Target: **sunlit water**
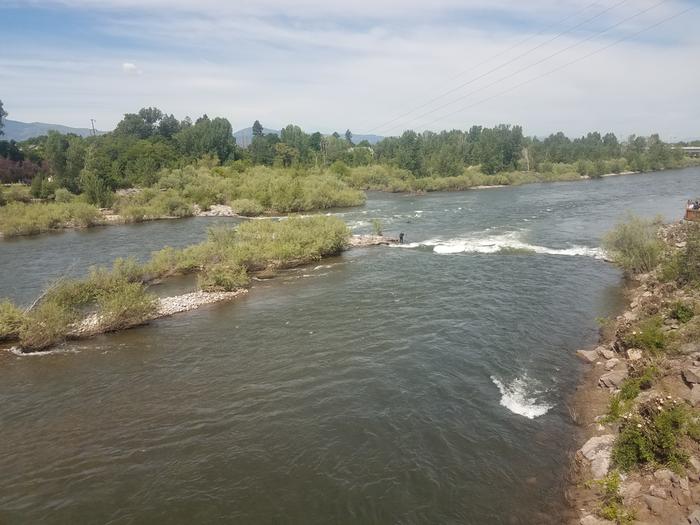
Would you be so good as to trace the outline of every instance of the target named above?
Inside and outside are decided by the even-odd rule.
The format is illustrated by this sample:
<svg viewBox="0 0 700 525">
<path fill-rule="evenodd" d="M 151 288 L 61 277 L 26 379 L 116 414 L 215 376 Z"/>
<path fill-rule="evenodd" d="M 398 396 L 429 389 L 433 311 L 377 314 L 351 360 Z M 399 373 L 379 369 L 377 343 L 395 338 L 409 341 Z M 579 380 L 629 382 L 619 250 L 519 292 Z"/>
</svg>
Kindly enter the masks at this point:
<svg viewBox="0 0 700 525">
<path fill-rule="evenodd" d="M 370 219 L 379 218 L 388 234 L 406 233 L 405 246 L 359 249 L 255 286 L 245 298 L 154 322 L 148 326 L 67 345 L 57 354 L 23 357 L 0 351 L 0 523 L 476 523 L 558 523 L 564 508 L 563 489 L 573 430 L 566 404 L 582 371 L 573 351 L 597 339 L 596 319 L 621 307 L 620 273 L 600 258 L 600 237 L 627 211 L 679 219 L 686 198 L 700 195 L 700 169 L 588 181 L 419 196 L 372 194 L 365 207 L 339 213 L 357 232 L 370 231 Z M 133 255 L 140 259 L 166 244 L 180 246 L 201 240 L 213 219 L 192 219 L 103 228 L 0 243 L 0 293 L 28 304 L 47 280 L 66 273 L 81 274 L 92 264 L 108 264 L 115 256 Z"/>
</svg>

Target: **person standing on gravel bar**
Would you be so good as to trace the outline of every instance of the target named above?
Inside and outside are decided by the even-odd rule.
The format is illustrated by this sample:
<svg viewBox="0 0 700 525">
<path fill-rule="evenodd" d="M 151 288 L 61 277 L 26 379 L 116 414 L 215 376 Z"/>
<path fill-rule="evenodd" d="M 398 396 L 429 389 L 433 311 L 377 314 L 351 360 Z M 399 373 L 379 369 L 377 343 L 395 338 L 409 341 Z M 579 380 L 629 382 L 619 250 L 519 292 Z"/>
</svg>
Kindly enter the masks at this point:
<svg viewBox="0 0 700 525">
<path fill-rule="evenodd" d="M 403 232 L 402 231 L 399 235 L 399 243 L 402 244 L 404 243 L 404 236 L 405 236 Z"/>
</svg>

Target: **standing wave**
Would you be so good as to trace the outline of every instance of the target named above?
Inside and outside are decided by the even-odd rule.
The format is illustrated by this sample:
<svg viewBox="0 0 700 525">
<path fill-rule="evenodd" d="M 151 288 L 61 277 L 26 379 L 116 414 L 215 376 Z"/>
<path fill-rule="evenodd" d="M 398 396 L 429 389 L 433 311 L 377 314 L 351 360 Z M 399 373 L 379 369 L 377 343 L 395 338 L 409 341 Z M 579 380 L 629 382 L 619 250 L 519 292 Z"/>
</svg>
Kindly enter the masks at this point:
<svg viewBox="0 0 700 525">
<path fill-rule="evenodd" d="M 535 382 L 529 381 L 527 375 L 517 378 L 507 385 L 493 375 L 490 380 L 497 386 L 501 394 L 500 404 L 512 412 L 530 419 L 536 418 L 545 414 L 551 409 L 553 405 L 538 400 L 538 396 L 542 395 L 542 391 L 538 390 Z"/>
</svg>

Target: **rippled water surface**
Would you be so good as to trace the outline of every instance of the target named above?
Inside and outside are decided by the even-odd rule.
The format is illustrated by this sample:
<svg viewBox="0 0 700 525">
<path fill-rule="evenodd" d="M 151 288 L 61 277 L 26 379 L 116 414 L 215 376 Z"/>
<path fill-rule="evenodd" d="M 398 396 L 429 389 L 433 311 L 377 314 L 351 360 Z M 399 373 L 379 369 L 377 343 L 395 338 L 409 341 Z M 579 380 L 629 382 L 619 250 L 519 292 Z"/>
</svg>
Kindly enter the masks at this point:
<svg viewBox="0 0 700 525">
<path fill-rule="evenodd" d="M 582 370 L 573 351 L 596 340 L 595 318 L 615 311 L 621 304 L 619 272 L 600 258 L 600 236 L 628 211 L 679 219 L 686 198 L 700 194 L 700 169 L 590 181 L 416 196 L 372 194 L 365 207 L 338 213 L 358 232 L 369 231 L 369 220 L 380 217 L 387 233 L 406 232 L 407 245 L 356 250 L 255 286 L 244 299 L 157 321 L 151 325 L 70 345 L 53 355 L 22 357 L 0 351 L 0 523 L 558 523 L 564 509 L 563 486 L 573 431 L 565 404 Z M 27 304 L 47 280 L 130 254 L 142 259 L 164 245 L 185 245 L 202 239 L 212 219 L 193 219 L 73 232 L 0 243 L 0 293 Z"/>
</svg>

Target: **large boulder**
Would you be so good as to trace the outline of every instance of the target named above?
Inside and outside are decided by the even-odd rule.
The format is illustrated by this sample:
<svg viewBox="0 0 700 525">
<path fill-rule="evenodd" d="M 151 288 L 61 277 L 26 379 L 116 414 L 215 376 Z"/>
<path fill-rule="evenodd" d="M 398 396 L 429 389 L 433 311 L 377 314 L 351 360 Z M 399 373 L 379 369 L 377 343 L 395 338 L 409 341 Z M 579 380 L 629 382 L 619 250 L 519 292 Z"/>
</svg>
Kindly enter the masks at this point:
<svg viewBox="0 0 700 525">
<path fill-rule="evenodd" d="M 694 384 L 700 384 L 700 367 L 690 366 L 683 369 L 682 374 L 684 379 L 687 383 Z"/>
<path fill-rule="evenodd" d="M 610 435 L 596 436 L 589 439 L 578 452 L 591 463 L 591 470 L 595 479 L 600 479 L 606 476 L 609 470 L 613 443 L 615 439 L 615 435 L 609 434 Z"/>
<path fill-rule="evenodd" d="M 646 495 L 642 497 L 651 512 L 656 515 L 662 515 L 664 512 L 664 499 L 654 496 L 650 495 Z"/>
<path fill-rule="evenodd" d="M 618 388 L 621 384 L 628 376 L 628 372 L 626 368 L 623 369 L 615 370 L 606 373 L 601 376 L 599 380 L 599 385 L 609 388 Z"/>
<path fill-rule="evenodd" d="M 600 346 L 596 348 L 596 350 L 603 358 L 607 359 L 611 359 L 615 357 L 616 353 L 612 350 L 604 346 Z"/>
<path fill-rule="evenodd" d="M 596 350 L 579 350 L 575 353 L 587 362 L 590 363 L 594 363 L 598 358 L 598 354 Z"/>
<path fill-rule="evenodd" d="M 693 354 L 693 353 L 700 352 L 700 343 L 686 343 L 679 346 L 679 353 L 686 355 Z"/>
</svg>

